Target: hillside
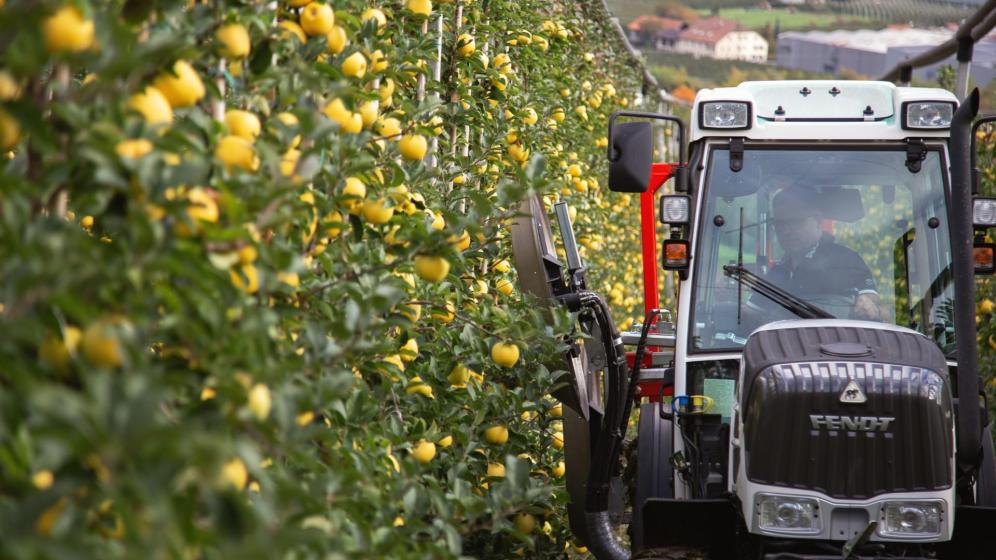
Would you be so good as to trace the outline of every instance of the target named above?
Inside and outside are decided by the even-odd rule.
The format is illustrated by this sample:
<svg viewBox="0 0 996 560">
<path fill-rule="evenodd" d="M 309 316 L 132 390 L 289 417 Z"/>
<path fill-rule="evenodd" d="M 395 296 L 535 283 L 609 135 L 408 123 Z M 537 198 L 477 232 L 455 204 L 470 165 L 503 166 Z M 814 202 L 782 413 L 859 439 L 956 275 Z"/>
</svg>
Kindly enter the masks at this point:
<svg viewBox="0 0 996 560">
<path fill-rule="evenodd" d="M 659 10 L 674 9 L 683 5 L 705 15 L 719 9 L 720 16 L 738 20 L 748 28 L 760 29 L 777 21 L 782 30 L 793 30 L 848 27 L 864 24 L 873 27 L 887 24 L 908 23 L 918 26 L 932 26 L 959 21 L 973 12 L 973 7 L 943 3 L 932 0 L 897 0 L 886 2 L 871 0 L 848 0 L 829 2 L 821 6 L 793 6 L 781 7 L 777 1 L 770 2 L 774 9 L 761 9 L 757 7 L 760 2 L 748 0 L 687 0 L 680 2 L 673 0 L 608 0 L 609 7 L 624 25 L 641 14 L 652 14 Z"/>
</svg>

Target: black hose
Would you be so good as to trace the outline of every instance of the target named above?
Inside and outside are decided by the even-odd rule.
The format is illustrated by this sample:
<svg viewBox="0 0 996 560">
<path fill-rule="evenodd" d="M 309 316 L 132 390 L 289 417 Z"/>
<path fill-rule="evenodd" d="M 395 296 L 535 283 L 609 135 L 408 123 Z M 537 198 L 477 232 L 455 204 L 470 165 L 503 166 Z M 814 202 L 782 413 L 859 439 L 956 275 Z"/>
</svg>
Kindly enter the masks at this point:
<svg viewBox="0 0 996 560">
<path fill-rule="evenodd" d="M 660 311 L 655 309 L 647 312 L 641 331 L 641 336 L 638 342 L 635 354 L 635 361 L 628 380 L 627 386 L 623 393 L 625 399 L 622 404 L 622 413 L 619 425 L 620 436 L 610 450 L 612 454 L 608 458 L 610 469 L 610 477 L 618 474 L 619 466 L 619 456 L 624 438 L 628 428 L 628 424 L 632 409 L 632 405 L 635 400 L 647 340 L 652 321 L 660 317 Z"/>
<path fill-rule="evenodd" d="M 661 311 L 656 309 L 647 312 L 641 331 L 641 335 L 636 348 L 634 364 L 630 376 L 628 383 L 627 393 L 621 428 L 625 434 L 631 412 L 632 404 L 635 399 L 642 366 L 642 361 L 645 351 L 646 343 L 652 323 L 661 317 Z"/>
<path fill-rule="evenodd" d="M 585 514 L 586 523 L 589 539 L 588 546 L 590 550 L 598 560 L 630 560 L 630 553 L 616 538 L 607 511 L 590 511 Z"/>
<path fill-rule="evenodd" d="M 622 345 L 603 299 L 598 295 L 590 292 L 582 295 L 582 301 L 592 312 L 601 332 L 606 353 L 608 378 L 606 382 L 609 394 L 606 400 L 603 422 L 603 430 L 597 439 L 593 456 L 608 458 L 612 456 L 621 416 L 621 397 L 624 393 L 621 379 L 624 374 L 625 358 L 621 355 Z M 608 460 L 593 463 L 589 472 L 588 494 L 586 498 L 586 509 L 590 512 L 607 511 L 608 507 L 609 482 L 611 477 L 612 467 Z"/>
</svg>

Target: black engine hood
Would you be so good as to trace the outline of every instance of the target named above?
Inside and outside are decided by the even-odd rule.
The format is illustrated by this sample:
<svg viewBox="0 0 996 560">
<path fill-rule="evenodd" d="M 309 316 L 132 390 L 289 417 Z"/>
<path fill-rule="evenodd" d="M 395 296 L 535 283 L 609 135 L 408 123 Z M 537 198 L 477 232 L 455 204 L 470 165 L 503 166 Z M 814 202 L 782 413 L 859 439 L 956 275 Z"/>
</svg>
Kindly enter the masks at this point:
<svg viewBox="0 0 996 560">
<path fill-rule="evenodd" d="M 953 467 L 953 410 L 947 367 L 943 354 L 931 340 L 916 332 L 890 325 L 853 321 L 827 320 L 803 320 L 772 324 L 752 334 L 745 345 L 741 409 L 747 477 L 758 484 L 813 490 L 841 499 L 865 499 L 888 493 L 938 491 L 951 488 Z"/>
</svg>

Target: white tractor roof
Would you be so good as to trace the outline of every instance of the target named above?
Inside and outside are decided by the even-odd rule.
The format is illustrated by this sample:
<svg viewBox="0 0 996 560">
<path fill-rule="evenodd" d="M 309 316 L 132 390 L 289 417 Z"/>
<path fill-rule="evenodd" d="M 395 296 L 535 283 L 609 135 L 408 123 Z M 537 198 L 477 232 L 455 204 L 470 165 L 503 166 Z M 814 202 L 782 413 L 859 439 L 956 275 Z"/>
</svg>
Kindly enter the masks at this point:
<svg viewBox="0 0 996 560">
<path fill-rule="evenodd" d="M 744 82 L 735 87 L 699 90 L 692 109 L 691 141 L 712 137 L 728 138 L 734 135 L 756 140 L 900 140 L 910 137 L 949 137 L 949 130 L 903 130 L 901 114 L 904 103 L 914 101 L 947 101 L 957 103 L 957 99 L 951 92 L 936 88 L 898 87 L 889 82 L 872 81 L 822 80 Z M 700 105 L 709 101 L 748 101 L 751 105 L 750 128 L 746 130 L 712 130 L 700 128 Z"/>
</svg>

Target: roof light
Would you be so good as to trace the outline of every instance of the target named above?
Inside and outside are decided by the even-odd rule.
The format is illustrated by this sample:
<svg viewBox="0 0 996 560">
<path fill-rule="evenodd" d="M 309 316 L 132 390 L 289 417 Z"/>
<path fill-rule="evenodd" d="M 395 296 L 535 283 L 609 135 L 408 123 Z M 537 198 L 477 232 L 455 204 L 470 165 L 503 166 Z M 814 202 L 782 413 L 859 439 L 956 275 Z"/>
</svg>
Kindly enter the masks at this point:
<svg viewBox="0 0 996 560">
<path fill-rule="evenodd" d="M 690 209 L 690 197 L 686 195 L 667 195 L 661 197 L 660 208 L 660 221 L 667 224 L 684 224 L 689 221 Z"/>
<path fill-rule="evenodd" d="M 903 129 L 923 129 L 934 130 L 950 128 L 956 103 L 949 101 L 926 101 L 924 102 L 907 102 L 903 104 Z"/>
<path fill-rule="evenodd" d="M 741 101 L 719 101 L 717 102 L 705 102 L 700 105 L 699 123 L 701 129 L 749 129 L 752 114 L 750 103 Z"/>
</svg>

